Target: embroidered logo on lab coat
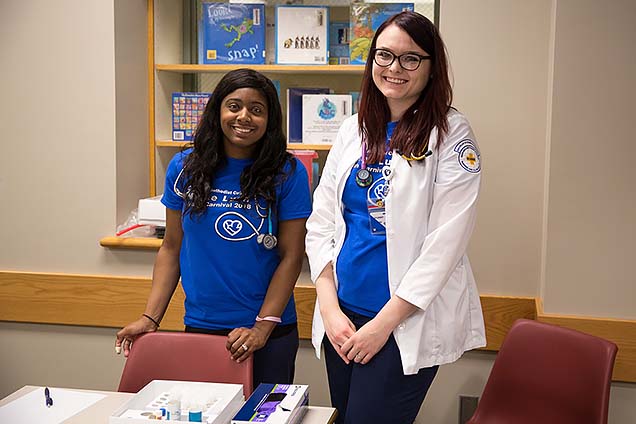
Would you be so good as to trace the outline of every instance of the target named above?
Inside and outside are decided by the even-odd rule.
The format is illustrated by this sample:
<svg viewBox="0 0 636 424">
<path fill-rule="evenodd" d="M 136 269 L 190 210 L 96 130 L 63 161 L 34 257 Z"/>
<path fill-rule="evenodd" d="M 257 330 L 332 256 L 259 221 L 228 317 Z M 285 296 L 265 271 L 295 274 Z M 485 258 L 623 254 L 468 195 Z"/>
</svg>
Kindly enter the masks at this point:
<svg viewBox="0 0 636 424">
<path fill-rule="evenodd" d="M 466 139 L 461 141 L 456 145 L 454 149 L 458 154 L 458 160 L 460 165 L 467 171 L 471 173 L 476 173 L 480 172 L 481 168 L 480 159 L 480 154 L 475 145 L 473 141 L 469 139 Z"/>
</svg>

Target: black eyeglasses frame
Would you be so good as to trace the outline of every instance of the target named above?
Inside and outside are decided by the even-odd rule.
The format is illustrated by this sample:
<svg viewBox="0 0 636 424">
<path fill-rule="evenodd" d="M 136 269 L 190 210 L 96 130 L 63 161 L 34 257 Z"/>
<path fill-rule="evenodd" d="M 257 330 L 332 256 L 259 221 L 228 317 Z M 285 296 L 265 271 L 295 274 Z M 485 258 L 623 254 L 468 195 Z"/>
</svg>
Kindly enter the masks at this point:
<svg viewBox="0 0 636 424">
<path fill-rule="evenodd" d="M 432 56 L 428 55 L 421 55 L 417 53 L 411 52 L 404 53 L 400 55 L 397 55 L 391 51 L 387 49 L 377 48 L 373 48 L 372 52 L 374 64 L 383 68 L 387 68 L 391 66 L 395 61 L 397 59 L 400 66 L 405 70 L 410 71 L 414 71 L 418 69 L 424 60 L 432 60 Z M 415 68 L 411 69 L 405 68 L 401 61 L 401 57 L 408 56 L 416 56 L 419 58 L 419 62 Z M 379 64 L 376 59 L 376 54 L 378 51 L 385 52 L 393 56 L 392 60 L 388 64 L 384 65 Z"/>
</svg>

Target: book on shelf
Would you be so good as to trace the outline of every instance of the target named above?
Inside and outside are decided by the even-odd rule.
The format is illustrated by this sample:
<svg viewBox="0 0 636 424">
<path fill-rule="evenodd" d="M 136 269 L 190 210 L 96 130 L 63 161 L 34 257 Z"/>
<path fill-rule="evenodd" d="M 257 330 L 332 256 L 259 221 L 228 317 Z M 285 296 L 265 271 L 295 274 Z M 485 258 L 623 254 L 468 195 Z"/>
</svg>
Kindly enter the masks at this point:
<svg viewBox="0 0 636 424">
<path fill-rule="evenodd" d="M 356 3 L 351 3 L 350 10 L 350 25 L 351 27 L 349 49 L 350 49 L 350 64 L 365 64 L 369 53 L 371 43 L 376 30 L 382 23 L 390 17 L 405 10 L 414 11 L 414 3 Z"/>
<path fill-rule="evenodd" d="M 316 88 L 294 87 L 287 88 L 287 131 L 288 143 L 299 143 L 303 142 L 303 94 L 328 94 L 331 90 L 328 88 Z"/>
<path fill-rule="evenodd" d="M 329 27 L 329 64 L 339 65 L 340 64 L 349 64 L 350 58 L 349 50 L 350 28 L 350 23 L 348 22 L 330 22 Z"/>
<path fill-rule="evenodd" d="M 206 106 L 211 93 L 199 92 L 174 92 L 172 95 L 172 141 L 192 141 L 197 126 Z"/>
<path fill-rule="evenodd" d="M 281 5 L 275 7 L 275 28 L 276 64 L 294 64 L 299 65 L 328 64 L 328 45 L 329 10 L 328 6 Z"/>
<path fill-rule="evenodd" d="M 332 144 L 335 140 L 339 129 L 344 120 L 352 115 L 352 98 L 350 94 L 305 94 L 303 97 L 303 130 L 302 134 L 304 143 L 313 144 Z"/>
<path fill-rule="evenodd" d="M 269 13 L 269 10 L 266 10 L 265 18 L 266 28 L 265 37 L 266 35 L 265 51 L 266 49 L 265 58 L 265 64 L 276 64 L 276 38 L 275 13 Z"/>
<path fill-rule="evenodd" d="M 198 64 L 265 64 L 265 5 L 253 3 L 243 4 L 231 3 L 203 2 L 198 31 Z"/>
<path fill-rule="evenodd" d="M 360 102 L 360 92 L 358 91 L 350 91 L 349 93 L 352 97 L 352 114 L 354 114 L 358 113 L 359 106 Z"/>
</svg>

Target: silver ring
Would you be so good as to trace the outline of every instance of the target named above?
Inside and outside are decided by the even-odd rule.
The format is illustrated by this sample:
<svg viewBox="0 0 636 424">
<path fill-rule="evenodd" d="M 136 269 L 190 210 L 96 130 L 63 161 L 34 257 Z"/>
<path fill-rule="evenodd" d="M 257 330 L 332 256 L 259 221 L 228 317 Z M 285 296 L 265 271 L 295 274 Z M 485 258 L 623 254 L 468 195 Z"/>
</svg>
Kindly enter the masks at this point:
<svg viewBox="0 0 636 424">
<path fill-rule="evenodd" d="M 356 354 L 354 359 L 358 360 L 358 359 L 362 358 L 361 357 L 359 353 L 357 354 Z"/>
<path fill-rule="evenodd" d="M 243 350 L 247 352 L 249 349 L 247 345 L 243 344 L 240 346 L 244 349 Z"/>
</svg>

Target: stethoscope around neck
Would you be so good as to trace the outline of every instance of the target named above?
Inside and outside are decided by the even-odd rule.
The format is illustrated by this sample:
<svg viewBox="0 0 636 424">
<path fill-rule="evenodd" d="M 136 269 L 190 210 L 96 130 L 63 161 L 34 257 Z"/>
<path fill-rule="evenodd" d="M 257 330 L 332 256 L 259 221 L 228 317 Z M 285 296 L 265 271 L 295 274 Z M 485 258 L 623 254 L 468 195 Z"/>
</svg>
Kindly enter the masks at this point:
<svg viewBox="0 0 636 424">
<path fill-rule="evenodd" d="M 257 239 L 257 243 L 261 244 L 268 250 L 274 249 L 277 245 L 277 237 L 273 233 L 273 227 L 271 214 L 272 208 L 268 206 L 266 218 L 267 216 L 268 229 L 267 233 L 263 233 L 259 232 Z M 262 218 L 265 218 L 265 215 L 261 215 L 257 199 L 255 202 L 257 214 Z"/>
<path fill-rule="evenodd" d="M 364 188 L 369 187 L 374 181 L 373 175 L 367 168 L 367 143 L 364 139 L 361 144 L 361 163 L 355 177 L 356 183 L 359 187 Z M 426 158 L 432 155 L 432 151 L 428 149 L 428 145 L 425 145 L 426 150 L 422 155 L 416 156 L 412 154 L 407 156 L 398 151 L 396 152 L 404 159 L 405 159 L 410 166 L 412 161 L 422 161 Z M 382 171 L 383 176 L 386 180 L 390 178 L 392 172 L 390 167 L 384 167 Z"/>
<path fill-rule="evenodd" d="M 275 248 L 277 244 L 277 239 L 273 232 L 273 228 L 271 214 L 271 207 L 269 207 L 267 215 L 268 229 L 268 233 L 259 233 L 257 237 L 257 243 L 262 244 L 267 250 L 271 250 Z"/>
</svg>

